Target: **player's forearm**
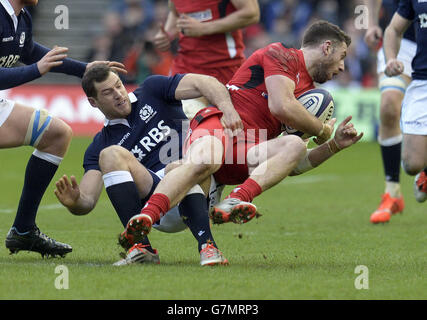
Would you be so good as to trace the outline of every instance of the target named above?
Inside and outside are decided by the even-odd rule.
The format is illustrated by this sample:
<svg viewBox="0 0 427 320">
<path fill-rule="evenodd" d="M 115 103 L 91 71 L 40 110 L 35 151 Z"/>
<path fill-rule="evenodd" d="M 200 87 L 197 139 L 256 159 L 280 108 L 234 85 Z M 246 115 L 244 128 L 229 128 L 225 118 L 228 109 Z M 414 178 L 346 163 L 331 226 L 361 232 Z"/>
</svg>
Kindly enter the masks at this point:
<svg viewBox="0 0 427 320">
<path fill-rule="evenodd" d="M 224 114 L 228 114 L 230 112 L 235 110 L 233 105 L 228 91 L 225 86 L 213 77 L 206 76 L 201 79 L 196 83 L 197 89 L 200 95 L 205 97 L 211 104 L 217 106 Z"/>
<path fill-rule="evenodd" d="M 95 200 L 85 196 L 81 194 L 77 201 L 73 204 L 65 207 L 74 215 L 85 215 L 92 211 L 96 204 Z"/>
<path fill-rule="evenodd" d="M 386 62 L 391 59 L 396 59 L 397 56 L 400 48 L 400 44 L 403 36 L 403 32 L 397 30 L 391 25 L 389 25 L 385 30 L 384 36 L 384 40 L 383 44 L 385 59 Z"/>
<path fill-rule="evenodd" d="M 170 40 L 172 40 L 178 37 L 179 33 L 179 31 L 177 27 L 176 26 L 178 17 L 177 17 L 175 12 L 171 11 L 172 12 L 169 12 L 167 19 L 164 26 L 164 30 L 165 30 Z"/>
<path fill-rule="evenodd" d="M 243 28 L 252 24 L 258 23 L 260 17 L 259 10 L 258 10 L 250 7 L 238 10 L 228 15 L 223 18 L 207 22 L 204 23 L 205 31 L 206 36 L 207 35 L 230 32 Z"/>
<path fill-rule="evenodd" d="M 312 149 L 308 149 L 305 157 L 299 162 L 297 166 L 293 171 L 291 175 L 298 175 L 311 170 L 323 163 L 329 159 L 335 154 L 340 151 L 333 138 L 327 142 L 317 147 Z"/>
<path fill-rule="evenodd" d="M 0 90 L 4 90 L 19 86 L 26 83 L 41 77 L 41 75 L 38 69 L 36 63 L 31 65 L 11 68 L 0 68 Z"/>
<path fill-rule="evenodd" d="M 62 73 L 69 75 L 76 76 L 82 78 L 84 73 L 86 69 L 87 64 L 79 61 L 68 58 L 65 58 L 60 66 L 52 68 L 49 72 Z M 32 64 L 36 63 L 42 59 L 50 50 L 50 49 L 41 45 L 34 41 L 29 48 L 26 54 L 22 57 L 21 61 L 26 64 Z"/>
<path fill-rule="evenodd" d="M 285 124 L 293 128 L 313 136 L 317 136 L 323 128 L 322 122 L 310 114 L 296 99 L 292 99 L 276 107 L 271 106 L 270 110 L 275 118 L 276 117 L 280 122 Z M 275 103 L 269 101 L 269 104 Z"/>
<path fill-rule="evenodd" d="M 379 12 L 382 2 L 382 0 L 363 0 L 363 4 L 367 6 L 368 10 L 368 15 L 369 27 L 380 24 L 379 23 Z"/>
</svg>

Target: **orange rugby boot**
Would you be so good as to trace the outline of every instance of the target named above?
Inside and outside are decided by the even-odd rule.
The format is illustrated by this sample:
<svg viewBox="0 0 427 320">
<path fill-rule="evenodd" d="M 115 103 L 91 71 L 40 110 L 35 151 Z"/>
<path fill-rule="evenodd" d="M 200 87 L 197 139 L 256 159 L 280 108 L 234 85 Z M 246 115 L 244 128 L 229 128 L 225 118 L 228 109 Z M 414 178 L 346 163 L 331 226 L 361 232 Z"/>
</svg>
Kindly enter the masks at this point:
<svg viewBox="0 0 427 320">
<path fill-rule="evenodd" d="M 370 219 L 371 223 L 377 224 L 378 223 L 383 223 L 388 222 L 393 214 L 400 213 L 404 210 L 404 201 L 403 196 L 396 198 L 391 197 L 389 193 L 385 193 L 382 197 L 382 200 L 377 210 L 371 215 Z"/>
</svg>

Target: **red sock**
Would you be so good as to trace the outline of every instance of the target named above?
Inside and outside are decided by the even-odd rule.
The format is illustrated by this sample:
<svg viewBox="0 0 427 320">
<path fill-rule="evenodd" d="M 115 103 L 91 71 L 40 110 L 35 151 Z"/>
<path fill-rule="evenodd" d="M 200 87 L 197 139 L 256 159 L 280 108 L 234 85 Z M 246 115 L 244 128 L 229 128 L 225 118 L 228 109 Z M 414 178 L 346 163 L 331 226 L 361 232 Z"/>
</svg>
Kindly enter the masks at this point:
<svg viewBox="0 0 427 320">
<path fill-rule="evenodd" d="M 170 202 L 169 198 L 165 195 L 160 193 L 155 193 L 157 194 L 153 194 L 147 202 L 146 206 L 141 210 L 141 214 L 145 214 L 151 217 L 153 224 L 156 222 L 168 212 L 170 208 Z"/>
<path fill-rule="evenodd" d="M 262 190 L 258 183 L 254 180 L 250 178 L 248 178 L 243 184 L 238 186 L 231 192 L 227 198 L 236 198 L 246 202 L 252 202 L 255 197 L 262 193 Z"/>
</svg>

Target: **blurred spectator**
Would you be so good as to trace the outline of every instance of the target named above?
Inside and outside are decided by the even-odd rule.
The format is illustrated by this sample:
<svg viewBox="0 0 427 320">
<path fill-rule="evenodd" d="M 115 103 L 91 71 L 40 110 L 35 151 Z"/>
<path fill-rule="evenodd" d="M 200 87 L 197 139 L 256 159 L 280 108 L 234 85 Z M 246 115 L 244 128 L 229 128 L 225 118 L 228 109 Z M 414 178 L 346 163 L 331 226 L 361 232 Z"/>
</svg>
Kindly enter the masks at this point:
<svg viewBox="0 0 427 320">
<path fill-rule="evenodd" d="M 354 9 L 361 2 L 358 0 L 259 0 L 261 14 L 260 23 L 244 28 L 245 55 L 248 56 L 258 49 L 272 42 L 282 42 L 288 47 L 300 47 L 303 31 L 307 25 L 318 19 L 327 20 L 340 26 L 352 37 L 352 43 L 348 51 L 346 62 L 346 71 L 339 77 L 330 83 L 331 86 L 372 87 L 376 86 L 375 69 L 376 58 L 368 49 L 363 40 L 364 30 L 356 30 L 354 23 L 355 16 Z M 104 19 L 104 33 L 96 37 L 93 42 L 94 46 L 90 53 L 90 59 L 105 59 L 123 61 L 126 65 L 130 74 L 124 80 L 128 82 L 140 82 L 147 76 L 151 74 L 166 74 L 177 47 L 175 42 L 172 47 L 172 53 L 161 53 L 152 46 L 153 33 L 159 22 L 165 21 L 169 11 L 167 0 L 113 0 L 110 8 Z"/>
</svg>

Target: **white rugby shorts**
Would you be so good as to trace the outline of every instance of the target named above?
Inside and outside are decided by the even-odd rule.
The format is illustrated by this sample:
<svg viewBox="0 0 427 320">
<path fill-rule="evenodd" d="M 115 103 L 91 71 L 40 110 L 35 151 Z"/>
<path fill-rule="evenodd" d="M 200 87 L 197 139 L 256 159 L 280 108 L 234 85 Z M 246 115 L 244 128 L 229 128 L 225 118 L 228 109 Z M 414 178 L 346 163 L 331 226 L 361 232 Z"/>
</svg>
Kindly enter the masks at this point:
<svg viewBox="0 0 427 320">
<path fill-rule="evenodd" d="M 401 129 L 404 134 L 427 135 L 427 80 L 412 80 L 406 91 L 402 104 L 401 124 Z"/>
<path fill-rule="evenodd" d="M 0 127 L 2 126 L 5 121 L 6 121 L 13 109 L 15 102 L 10 100 L 0 98 Z"/>
</svg>

